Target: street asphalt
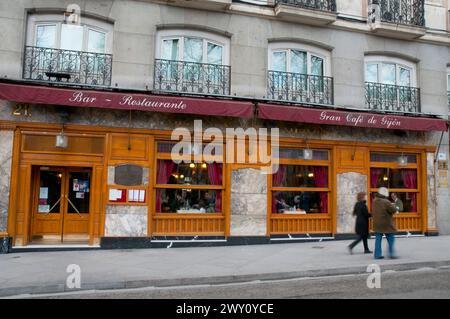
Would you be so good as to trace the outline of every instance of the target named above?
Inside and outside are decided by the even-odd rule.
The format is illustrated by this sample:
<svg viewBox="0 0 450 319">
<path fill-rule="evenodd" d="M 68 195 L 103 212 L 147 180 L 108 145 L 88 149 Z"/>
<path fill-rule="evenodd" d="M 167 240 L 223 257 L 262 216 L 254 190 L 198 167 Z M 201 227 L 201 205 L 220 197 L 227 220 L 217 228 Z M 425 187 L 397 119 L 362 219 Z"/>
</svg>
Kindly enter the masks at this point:
<svg viewBox="0 0 450 319">
<path fill-rule="evenodd" d="M 124 289 L 150 287 L 164 287 L 202 285 L 274 280 L 360 274 L 367 277 L 367 267 L 372 264 L 377 264 L 382 271 L 394 270 L 398 271 L 413 270 L 425 267 L 437 268 L 450 266 L 450 236 L 439 236 L 435 237 L 420 237 L 398 238 L 396 242 L 399 259 L 374 260 L 372 255 L 362 253 L 362 247 L 356 247 L 353 256 L 347 252 L 348 241 L 307 242 L 301 243 L 237 246 L 158 249 L 110 250 L 43 252 L 25 252 L 0 255 L 0 296 L 70 292 L 78 290 L 78 288 L 71 289 L 66 283 L 75 268 L 80 270 L 80 290 Z M 369 245 L 373 248 L 373 239 Z"/>
</svg>

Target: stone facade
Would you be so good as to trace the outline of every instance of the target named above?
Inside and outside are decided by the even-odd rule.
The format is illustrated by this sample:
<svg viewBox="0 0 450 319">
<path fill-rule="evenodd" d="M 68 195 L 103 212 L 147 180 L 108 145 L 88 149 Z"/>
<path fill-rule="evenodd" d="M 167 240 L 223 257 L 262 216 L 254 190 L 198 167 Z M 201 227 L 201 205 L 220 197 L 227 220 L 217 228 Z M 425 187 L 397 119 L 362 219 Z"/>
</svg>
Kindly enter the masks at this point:
<svg viewBox="0 0 450 319">
<path fill-rule="evenodd" d="M 367 175 L 354 172 L 349 172 L 345 173 L 337 174 L 337 206 L 336 210 L 337 220 L 337 233 L 345 234 L 346 233 L 353 233 L 354 231 L 355 219 L 352 213 L 356 200 L 356 195 L 360 192 L 367 192 L 367 186 L 368 180 Z"/>
<path fill-rule="evenodd" d="M 14 135 L 13 131 L 4 131 L 0 130 L 0 144 L 1 148 L 0 157 L 0 192 L 2 195 L 2 199 L 0 202 L 0 232 L 7 232 L 8 218 L 8 210 L 9 202 L 10 186 L 12 161 L 13 139 Z"/>
<path fill-rule="evenodd" d="M 124 237 L 132 237 L 147 236 L 147 221 L 148 211 L 147 206 L 111 205 L 107 205 L 106 209 L 105 230 L 105 237 L 112 237 L 119 236 Z"/>
<path fill-rule="evenodd" d="M 231 211 L 230 236 L 266 236 L 267 204 L 267 175 L 263 174 L 261 170 L 252 168 L 245 168 L 243 169 L 236 169 L 232 171 L 231 184 Z"/>
</svg>

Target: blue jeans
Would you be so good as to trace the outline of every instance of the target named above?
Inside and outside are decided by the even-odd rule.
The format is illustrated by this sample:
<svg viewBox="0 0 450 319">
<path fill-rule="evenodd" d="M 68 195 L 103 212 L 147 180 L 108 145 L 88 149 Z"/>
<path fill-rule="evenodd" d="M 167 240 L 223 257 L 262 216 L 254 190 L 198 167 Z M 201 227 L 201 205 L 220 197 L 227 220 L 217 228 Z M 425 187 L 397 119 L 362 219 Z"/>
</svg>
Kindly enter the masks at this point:
<svg viewBox="0 0 450 319">
<path fill-rule="evenodd" d="M 382 240 L 383 234 L 381 233 L 376 233 L 374 257 L 377 258 L 382 257 Z M 388 244 L 389 257 L 394 257 L 394 246 L 395 238 L 394 234 L 384 234 L 386 237 Z"/>
</svg>

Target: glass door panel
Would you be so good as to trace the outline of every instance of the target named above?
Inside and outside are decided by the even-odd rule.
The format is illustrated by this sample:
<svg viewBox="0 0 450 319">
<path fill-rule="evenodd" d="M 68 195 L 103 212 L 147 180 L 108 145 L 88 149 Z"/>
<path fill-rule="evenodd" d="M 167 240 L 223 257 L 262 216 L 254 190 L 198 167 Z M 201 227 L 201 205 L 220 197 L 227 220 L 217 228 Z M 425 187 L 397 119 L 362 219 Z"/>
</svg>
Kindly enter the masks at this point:
<svg viewBox="0 0 450 319">
<path fill-rule="evenodd" d="M 90 190 L 90 172 L 69 172 L 68 204 L 68 214 L 89 214 Z"/>
</svg>

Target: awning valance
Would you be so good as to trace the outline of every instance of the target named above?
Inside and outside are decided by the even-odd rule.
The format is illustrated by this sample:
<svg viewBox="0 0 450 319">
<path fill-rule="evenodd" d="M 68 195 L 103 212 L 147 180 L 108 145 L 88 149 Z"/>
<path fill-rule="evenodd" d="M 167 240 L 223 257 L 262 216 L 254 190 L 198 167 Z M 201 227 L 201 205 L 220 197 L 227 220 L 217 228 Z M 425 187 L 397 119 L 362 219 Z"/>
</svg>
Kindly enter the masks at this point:
<svg viewBox="0 0 450 319">
<path fill-rule="evenodd" d="M 339 125 L 358 127 L 405 130 L 420 131 L 448 131 L 448 122 L 442 119 L 406 116 L 349 111 L 323 109 L 319 109 L 291 106 L 258 103 L 258 117 L 262 119 L 299 122 L 316 124 Z"/>
<path fill-rule="evenodd" d="M 181 114 L 192 114 L 218 116 L 227 116 L 245 118 L 252 118 L 254 115 L 254 105 L 250 102 L 234 101 L 225 99 L 211 98 L 198 98 L 178 96 L 145 94 L 141 93 L 125 93 L 91 90 L 62 88 L 33 85 L 28 85 L 5 83 L 0 83 L 0 99 L 24 103 L 60 105 L 82 107 L 90 107 L 114 109 L 135 110 L 158 112 L 165 112 Z"/>
</svg>

